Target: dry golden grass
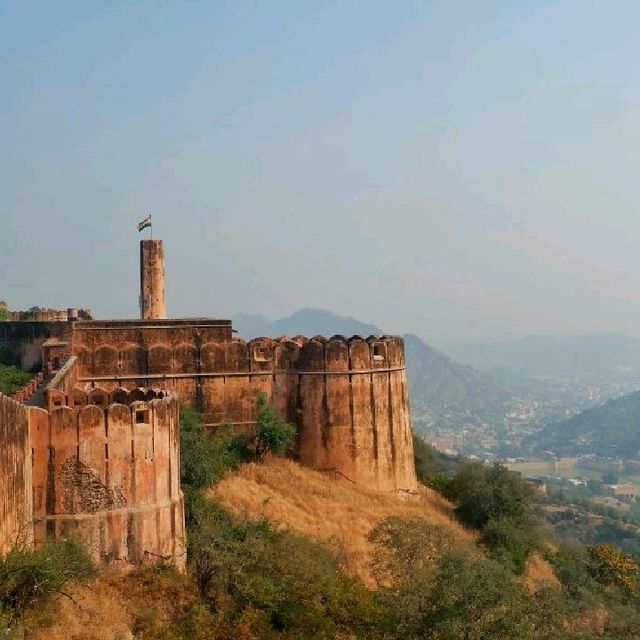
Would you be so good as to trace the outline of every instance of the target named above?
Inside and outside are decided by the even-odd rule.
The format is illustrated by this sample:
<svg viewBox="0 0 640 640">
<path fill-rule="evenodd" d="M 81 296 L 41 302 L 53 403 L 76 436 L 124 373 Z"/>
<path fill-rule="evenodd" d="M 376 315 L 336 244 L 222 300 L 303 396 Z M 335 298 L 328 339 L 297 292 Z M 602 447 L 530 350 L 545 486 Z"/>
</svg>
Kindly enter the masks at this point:
<svg viewBox="0 0 640 640">
<path fill-rule="evenodd" d="M 124 575 L 106 573 L 86 584 L 73 584 L 68 589 L 69 598 L 58 596 L 44 608 L 30 611 L 25 622 L 29 638 L 36 640 L 132 640 L 136 638 L 156 637 L 168 622 L 188 609 L 197 597 L 195 587 L 186 577 L 170 573 L 158 573 L 152 570 L 143 570 Z"/>
<path fill-rule="evenodd" d="M 361 577 L 368 585 L 374 584 L 369 566 L 375 547 L 366 540 L 367 533 L 378 523 L 389 516 L 420 517 L 429 523 L 446 528 L 461 545 L 472 545 L 476 537 L 454 519 L 452 505 L 435 491 L 422 487 L 418 499 L 404 502 L 395 494 L 385 494 L 341 480 L 334 480 L 322 474 L 300 466 L 292 461 L 274 458 L 263 463 L 244 465 L 208 491 L 208 495 L 217 498 L 235 514 L 255 520 L 267 519 L 278 528 L 327 542 L 342 554 L 344 570 Z"/>
<path fill-rule="evenodd" d="M 123 597 L 109 582 L 99 578 L 86 585 L 73 585 L 68 591 L 73 600 L 58 596 L 45 610 L 37 610 L 29 613 L 26 624 L 35 640 L 96 640 L 101 637 L 107 640 L 118 640 L 132 638 L 132 619 Z M 47 621 L 54 622 L 50 627 Z"/>
<path fill-rule="evenodd" d="M 530 593 L 536 593 L 541 589 L 545 587 L 550 587 L 558 589 L 562 588 L 561 584 L 549 562 L 545 561 L 539 554 L 534 554 L 527 560 L 526 570 L 521 580 Z"/>
</svg>

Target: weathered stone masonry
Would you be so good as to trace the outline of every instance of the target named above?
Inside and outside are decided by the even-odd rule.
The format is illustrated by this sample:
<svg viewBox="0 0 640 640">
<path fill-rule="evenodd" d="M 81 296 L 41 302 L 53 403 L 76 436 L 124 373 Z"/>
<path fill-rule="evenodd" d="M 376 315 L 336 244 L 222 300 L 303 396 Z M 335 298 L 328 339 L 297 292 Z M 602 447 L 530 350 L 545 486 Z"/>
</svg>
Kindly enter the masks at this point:
<svg viewBox="0 0 640 640">
<path fill-rule="evenodd" d="M 31 440 L 33 453 L 34 537 L 36 544 L 47 539 L 74 535 L 85 543 L 97 564 L 138 564 L 163 560 L 183 567 L 185 560 L 185 545 L 183 501 L 180 489 L 178 404 L 175 396 L 166 397 L 160 392 L 134 390 L 128 397 L 120 395 L 117 403 L 98 393 L 88 394 L 80 389 L 72 389 L 68 394 L 53 390 L 48 400 L 50 411 L 35 409 L 37 419 L 32 422 Z M 162 396 L 148 401 L 136 399 L 142 397 L 151 398 L 156 395 Z"/>
<path fill-rule="evenodd" d="M 30 544 L 32 539 L 31 517 L 32 511 L 32 486 L 29 433 L 29 408 L 0 393 L 0 554 L 5 553 L 17 544 Z"/>
<path fill-rule="evenodd" d="M 39 545 L 46 540 L 73 536 L 83 542 L 97 565 L 127 566 L 163 561 L 183 569 L 186 559 L 183 497 L 180 489 L 178 403 L 175 396 L 162 392 L 136 389 L 115 394 L 112 402 L 108 394 L 98 390 L 88 393 L 75 387 L 66 392 L 53 388 L 46 393 L 49 410 L 35 407 L 30 408 L 0 395 L 0 496 L 0 553 L 5 553 L 18 542 Z"/>
<path fill-rule="evenodd" d="M 195 319 L 191 320 L 84 322 L 74 325 L 71 335 L 71 349 L 78 360 L 78 385 L 98 386 L 110 391 L 119 387 L 154 386 L 175 392 L 182 403 L 202 411 L 211 429 L 229 421 L 239 429 L 251 430 L 256 424 L 256 396 L 263 391 L 282 416 L 297 426 L 299 458 L 302 464 L 324 471 L 330 471 L 356 482 L 387 491 L 412 491 L 416 488 L 403 343 L 402 338 L 386 336 L 368 338 L 335 336 L 329 339 L 318 336 L 311 339 L 300 336 L 275 339 L 260 338 L 247 342 L 233 337 L 230 321 Z"/>
</svg>

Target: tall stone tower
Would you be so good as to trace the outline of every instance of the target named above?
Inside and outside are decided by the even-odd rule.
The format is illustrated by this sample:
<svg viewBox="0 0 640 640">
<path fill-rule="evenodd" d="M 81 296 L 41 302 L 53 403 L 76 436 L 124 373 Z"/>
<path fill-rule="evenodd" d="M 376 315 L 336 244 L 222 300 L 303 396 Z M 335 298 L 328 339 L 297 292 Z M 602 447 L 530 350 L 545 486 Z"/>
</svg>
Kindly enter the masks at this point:
<svg viewBox="0 0 640 640">
<path fill-rule="evenodd" d="M 140 310 L 142 319 L 166 319 L 165 284 L 165 274 L 163 240 L 146 239 L 140 241 Z"/>
</svg>

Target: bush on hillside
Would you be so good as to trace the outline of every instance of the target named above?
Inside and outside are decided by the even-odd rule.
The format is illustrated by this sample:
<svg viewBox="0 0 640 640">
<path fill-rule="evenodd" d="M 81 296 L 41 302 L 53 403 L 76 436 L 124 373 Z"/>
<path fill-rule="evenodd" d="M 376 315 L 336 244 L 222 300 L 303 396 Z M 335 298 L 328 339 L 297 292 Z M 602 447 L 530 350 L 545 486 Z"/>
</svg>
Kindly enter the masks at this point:
<svg viewBox="0 0 640 640">
<path fill-rule="evenodd" d="M 541 532 L 538 521 L 532 513 L 533 490 L 519 475 L 496 463 L 490 466 L 479 462 L 471 462 L 464 465 L 448 484 L 445 492 L 448 497 L 458 504 L 454 512 L 462 522 L 479 530 L 481 542 L 491 550 L 493 556 L 518 574 L 523 573 L 528 555 L 541 546 Z"/>
<path fill-rule="evenodd" d="M 412 433 L 413 441 L 414 460 L 417 478 L 420 482 L 427 486 L 432 487 L 444 493 L 449 481 L 442 464 L 438 458 L 438 452 L 432 447 L 425 443 L 423 439 L 414 433 Z"/>
<path fill-rule="evenodd" d="M 494 556 L 518 575 L 524 574 L 527 559 L 531 552 L 541 547 L 540 534 L 538 528 L 531 519 L 521 520 L 508 517 L 496 517 L 489 520 L 481 530 L 480 542 L 492 550 Z"/>
<path fill-rule="evenodd" d="M 413 572 L 435 566 L 439 557 L 454 547 L 455 541 L 450 532 L 442 526 L 429 524 L 421 517 L 406 518 L 391 516 L 382 521 L 371 530 L 367 537 L 368 541 L 376 546 L 377 550 L 372 561 L 373 573 L 379 584 L 398 584 Z"/>
<path fill-rule="evenodd" d="M 243 444 L 231 434 L 231 426 L 221 429 L 219 433 L 210 436 L 206 434 L 202 414 L 187 408 L 180 408 L 180 458 L 181 486 L 185 499 L 185 512 L 187 523 L 191 522 L 193 510 L 197 502 L 202 499 L 203 490 L 214 484 L 222 478 L 226 472 L 235 467 L 243 458 Z"/>
<path fill-rule="evenodd" d="M 374 560 L 374 568 L 383 570 L 382 575 L 387 578 L 387 584 L 378 591 L 385 611 L 386 626 L 380 634 L 386 638 L 449 640 L 517 638 L 521 640 L 558 639 L 557 626 L 566 609 L 559 594 L 543 593 L 535 598 L 500 564 L 471 549 L 456 543 L 446 531 L 417 518 L 406 520 L 393 517 L 376 526 L 369 536 L 369 541 L 381 547 Z"/>
<path fill-rule="evenodd" d="M 497 463 L 489 466 L 479 462 L 471 462 L 464 465 L 448 485 L 447 496 L 457 503 L 456 513 L 462 522 L 480 530 L 492 518 L 507 517 L 519 520 L 529 514 L 533 492 L 527 483 L 522 480 L 520 476 Z"/>
<path fill-rule="evenodd" d="M 0 559 L 0 628 L 10 628 L 16 620 L 21 617 L 26 608 L 36 603 L 46 601 L 51 595 L 63 593 L 63 588 L 69 581 L 89 576 L 93 571 L 90 559 L 83 547 L 73 540 L 50 541 L 36 551 L 15 549 Z"/>
<path fill-rule="evenodd" d="M 339 631 L 355 633 L 357 637 L 371 637 L 380 620 L 373 594 L 360 581 L 341 572 L 336 557 L 320 545 L 305 538 L 285 532 L 275 532 L 267 522 L 251 522 L 234 518 L 213 501 L 203 501 L 198 504 L 190 537 L 189 559 L 202 596 L 222 628 L 233 628 L 242 621 L 249 621 L 253 637 L 268 638 L 333 638 Z"/>
<path fill-rule="evenodd" d="M 589 569 L 594 578 L 603 585 L 616 587 L 627 595 L 633 595 L 638 592 L 639 566 L 637 561 L 631 556 L 625 553 L 612 544 L 606 543 L 588 547 L 589 561 Z"/>
<path fill-rule="evenodd" d="M 242 459 L 240 448 L 232 434 L 230 426 L 223 427 L 219 432 L 213 435 L 206 435 L 202 414 L 187 408 L 182 408 L 180 414 L 181 483 L 192 489 L 203 489 L 211 486 Z"/>
</svg>

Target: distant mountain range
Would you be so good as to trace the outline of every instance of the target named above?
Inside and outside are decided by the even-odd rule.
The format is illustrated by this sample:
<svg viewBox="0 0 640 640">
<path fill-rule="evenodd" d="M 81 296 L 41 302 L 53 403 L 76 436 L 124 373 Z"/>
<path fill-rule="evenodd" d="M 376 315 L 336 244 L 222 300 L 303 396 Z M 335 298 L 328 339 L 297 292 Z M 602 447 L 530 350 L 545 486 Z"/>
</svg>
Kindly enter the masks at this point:
<svg viewBox="0 0 640 640">
<path fill-rule="evenodd" d="M 428 425 L 457 427 L 462 428 L 475 424 L 489 422 L 501 425 L 505 414 L 514 398 L 513 391 L 489 375 L 457 362 L 427 344 L 415 334 L 406 334 L 404 338 L 408 370 L 408 376 L 411 401 L 414 414 Z"/>
<path fill-rule="evenodd" d="M 413 334 L 406 334 L 405 341 L 411 404 L 415 427 L 426 430 L 430 427 L 448 425 L 457 429 L 488 421 L 495 421 L 501 424 L 507 406 L 512 398 L 512 392 L 490 376 L 454 361 Z M 321 335 L 329 337 L 333 335 L 380 335 L 386 333 L 374 324 L 362 322 L 350 317 L 340 316 L 325 310 L 306 308 L 284 318 L 270 320 L 260 315 L 238 315 L 232 318 L 234 328 L 246 339 L 259 336 L 272 336 L 301 334 L 306 336 Z"/>
<path fill-rule="evenodd" d="M 571 456 L 585 454 L 594 454 L 605 457 L 636 458 L 640 456 L 640 390 L 622 397 L 610 400 L 601 406 L 586 410 L 566 420 L 549 425 L 526 443 L 533 452 L 539 453 L 550 451 L 563 456 Z"/>
<path fill-rule="evenodd" d="M 239 314 L 232 318 L 233 326 L 238 332 L 240 336 L 246 339 L 263 336 L 270 337 L 304 335 L 310 337 L 317 335 L 322 335 L 328 337 L 335 335 L 360 335 L 364 337 L 385 333 L 375 325 L 363 322 L 347 316 L 340 316 L 325 310 L 310 308 L 304 308 L 284 318 L 269 320 L 264 316 L 256 314 Z"/>
<path fill-rule="evenodd" d="M 509 371 L 530 377 L 571 379 L 589 383 L 640 381 L 640 339 L 612 333 L 571 336 L 530 336 L 510 342 L 491 344 L 449 344 L 446 349 L 455 358 L 484 371 Z"/>
</svg>

